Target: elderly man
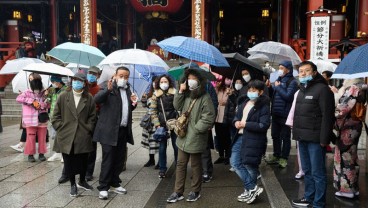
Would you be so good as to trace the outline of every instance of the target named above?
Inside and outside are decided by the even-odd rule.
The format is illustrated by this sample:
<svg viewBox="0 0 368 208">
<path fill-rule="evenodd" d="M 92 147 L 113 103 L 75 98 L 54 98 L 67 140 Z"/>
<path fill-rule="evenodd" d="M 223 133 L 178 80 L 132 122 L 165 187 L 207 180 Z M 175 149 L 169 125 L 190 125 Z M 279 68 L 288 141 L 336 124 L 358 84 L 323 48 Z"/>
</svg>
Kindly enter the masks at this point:
<svg viewBox="0 0 368 208">
<path fill-rule="evenodd" d="M 318 73 L 316 65 L 309 61 L 303 61 L 299 67 L 299 75 L 302 75 L 300 79 L 301 86 L 296 101 L 293 123 L 293 139 L 299 141 L 299 150 L 302 167 L 305 174 L 304 179 L 305 185 L 305 192 L 303 197 L 292 201 L 293 205 L 307 207 L 312 206 L 318 208 L 325 207 L 326 201 L 326 194 L 327 180 L 325 164 L 326 147 L 330 142 L 330 137 L 334 122 L 334 111 L 335 107 L 334 100 L 334 96 L 325 79 Z"/>
<path fill-rule="evenodd" d="M 108 191 L 120 194 L 126 194 L 127 190 L 120 185 L 121 181 L 119 176 L 123 169 L 124 157 L 126 153 L 126 146 L 127 142 L 133 145 L 134 143 L 132 131 L 132 111 L 136 108 L 137 96 L 131 92 L 128 81 L 130 73 L 129 69 L 125 67 L 118 67 L 113 79 L 109 80 L 106 87 L 101 87 L 100 90 L 95 97 L 95 102 L 100 105 L 100 111 L 98 120 L 93 137 L 93 141 L 101 143 L 102 149 L 102 158 L 101 171 L 99 179 L 99 186 L 97 187 L 99 191 L 99 199 L 108 199 Z"/>
</svg>

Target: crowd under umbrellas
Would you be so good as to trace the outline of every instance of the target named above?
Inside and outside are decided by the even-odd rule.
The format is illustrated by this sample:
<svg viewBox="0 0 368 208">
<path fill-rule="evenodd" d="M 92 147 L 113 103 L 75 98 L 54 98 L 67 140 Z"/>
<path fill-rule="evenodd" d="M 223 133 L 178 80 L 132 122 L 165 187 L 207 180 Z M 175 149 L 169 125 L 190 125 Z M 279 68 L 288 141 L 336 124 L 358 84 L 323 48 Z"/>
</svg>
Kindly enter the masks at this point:
<svg viewBox="0 0 368 208">
<path fill-rule="evenodd" d="M 166 74 L 170 75 L 176 80 L 180 80 L 188 68 L 197 70 L 210 81 L 216 81 L 216 77 L 212 74 L 212 70 L 222 76 L 231 80 L 231 88 L 236 79 L 241 79 L 241 70 L 245 68 L 252 71 L 253 69 L 253 74 L 259 74 L 258 79 L 266 82 L 272 72 L 277 71 L 278 64 L 286 60 L 292 63 L 293 68 L 297 68 L 298 64 L 302 62 L 299 57 L 291 47 L 284 44 L 272 42 L 260 43 L 247 51 L 251 56 L 247 58 L 239 54 L 229 56 L 222 54 L 213 46 L 205 42 L 192 38 L 180 36 L 176 36 L 159 42 L 158 45 L 164 50 L 186 58 L 190 60 L 190 64 L 170 69 L 166 63 L 158 56 L 150 52 L 138 49 L 128 49 L 115 51 L 106 57 L 93 47 L 82 44 L 78 44 L 68 43 L 57 46 L 48 53 L 48 55 L 61 61 L 66 64 L 75 64 L 77 69 L 83 65 L 86 67 L 98 66 L 102 71 L 97 84 L 105 85 L 114 77 L 117 69 L 121 67 L 127 68 L 130 72 L 129 81 L 132 91 L 140 98 L 146 93 L 148 88 L 152 85 L 152 77 Z M 50 87 L 50 80 L 49 76 L 56 75 L 63 77 L 74 77 L 81 78 L 80 75 L 76 75 L 68 68 L 49 63 L 43 63 L 42 61 L 30 59 L 20 59 L 7 63 L 0 74 L 17 74 L 13 81 L 13 92 L 19 92 L 24 91 L 28 87 L 28 72 L 38 73 L 42 75 L 42 81 L 45 88 Z M 368 44 L 355 49 L 343 59 L 339 65 L 334 64 L 325 60 L 310 60 L 316 64 L 319 72 L 329 71 L 334 73 L 333 78 L 359 78 L 367 76 L 367 56 L 363 56 L 367 53 Z M 262 65 L 266 62 L 275 67 L 275 71 Z M 197 63 L 206 63 L 211 66 L 208 68 L 201 68 Z M 257 195 L 261 193 L 260 189 L 257 189 Z M 124 190 L 117 190 L 114 191 L 122 193 Z M 242 202 L 250 202 L 250 198 Z M 298 77 L 297 70 L 294 76 Z"/>
</svg>

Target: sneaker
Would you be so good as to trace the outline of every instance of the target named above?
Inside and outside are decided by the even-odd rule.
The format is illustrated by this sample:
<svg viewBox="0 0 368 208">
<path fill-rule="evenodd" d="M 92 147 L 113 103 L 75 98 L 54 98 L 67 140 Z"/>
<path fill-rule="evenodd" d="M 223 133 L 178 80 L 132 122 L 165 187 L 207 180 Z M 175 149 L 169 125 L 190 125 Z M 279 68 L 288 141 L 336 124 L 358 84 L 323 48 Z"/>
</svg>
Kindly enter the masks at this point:
<svg viewBox="0 0 368 208">
<path fill-rule="evenodd" d="M 219 164 L 224 163 L 224 158 L 223 157 L 219 157 L 215 162 L 214 160 L 214 164 Z"/>
<path fill-rule="evenodd" d="M 271 155 L 265 160 L 267 164 L 277 164 L 279 162 L 279 158 L 274 156 L 275 155 Z"/>
<path fill-rule="evenodd" d="M 229 170 L 231 172 L 235 172 L 235 170 L 232 166 Z"/>
<path fill-rule="evenodd" d="M 337 191 L 339 192 L 335 192 L 335 196 L 349 198 L 351 199 L 355 197 L 353 196 L 356 194 L 353 193 L 343 192 Z"/>
<path fill-rule="evenodd" d="M 36 161 L 33 155 L 29 155 L 28 158 L 28 162 L 35 162 Z"/>
<path fill-rule="evenodd" d="M 295 179 L 298 180 L 303 179 L 304 175 L 304 172 L 303 171 L 299 171 L 295 176 Z"/>
<path fill-rule="evenodd" d="M 283 158 L 280 158 L 278 162 L 279 163 L 279 167 L 281 168 L 285 168 L 287 165 L 287 160 Z"/>
<path fill-rule="evenodd" d="M 155 165 L 155 161 L 153 160 L 154 161 L 150 160 L 145 164 L 144 163 L 144 167 L 148 167 L 153 166 Z"/>
<path fill-rule="evenodd" d="M 195 192 L 191 191 L 188 195 L 187 199 L 186 200 L 186 201 L 191 202 L 197 201 L 200 197 L 201 196 L 199 192 Z"/>
<path fill-rule="evenodd" d="M 169 203 L 174 203 L 178 201 L 183 200 L 184 198 L 183 194 L 174 192 L 175 193 L 172 193 L 168 199 L 166 201 Z"/>
<path fill-rule="evenodd" d="M 61 153 L 54 153 L 50 158 L 49 157 L 47 161 L 49 162 L 58 161 L 56 160 L 61 160 L 62 158 L 62 157 Z"/>
<path fill-rule="evenodd" d="M 111 192 L 114 192 L 118 194 L 127 194 L 127 190 L 124 188 L 120 186 L 118 187 L 114 188 L 116 187 L 109 187 L 111 188 L 107 191 Z"/>
<path fill-rule="evenodd" d="M 87 191 L 93 190 L 93 187 L 89 185 L 86 181 L 79 181 L 81 182 L 77 183 L 77 187 L 80 188 L 81 188 Z"/>
<path fill-rule="evenodd" d="M 14 145 L 10 146 L 10 147 L 16 151 L 21 152 L 25 151 L 24 150 L 24 147 L 19 144 Z"/>
<path fill-rule="evenodd" d="M 307 207 L 311 205 L 311 204 L 308 200 L 303 197 L 304 198 L 298 199 L 296 199 L 292 200 L 292 204 L 298 206 L 303 207 Z"/>
<path fill-rule="evenodd" d="M 238 201 L 242 202 L 246 202 L 249 198 L 249 192 L 246 190 L 244 190 L 244 192 L 236 198 L 238 198 Z"/>
<path fill-rule="evenodd" d="M 166 177 L 166 173 L 164 172 L 159 172 L 159 178 L 165 178 Z"/>
<path fill-rule="evenodd" d="M 69 178 L 65 176 L 62 176 L 58 179 L 58 183 L 61 184 L 65 183 L 69 181 Z"/>
<path fill-rule="evenodd" d="M 99 194 L 99 199 L 106 200 L 108 199 L 108 191 L 100 191 Z"/>
<path fill-rule="evenodd" d="M 61 159 L 61 163 L 64 163 L 63 156 Z"/>
<path fill-rule="evenodd" d="M 45 158 L 44 154 L 39 154 L 39 160 L 42 161 L 46 161 L 46 156 Z"/>
<path fill-rule="evenodd" d="M 203 175 L 202 177 L 202 181 L 203 183 L 207 183 L 211 181 L 212 177 L 213 176 L 207 175 Z"/>
<path fill-rule="evenodd" d="M 77 186 L 75 184 L 71 186 L 70 196 L 72 197 L 76 197 L 78 194 Z"/>
<path fill-rule="evenodd" d="M 50 143 L 46 143 L 47 150 L 48 149 L 52 148 L 51 147 Z"/>
<path fill-rule="evenodd" d="M 247 201 L 246 202 L 247 204 L 251 204 L 263 191 L 263 188 L 259 187 L 256 185 L 253 190 L 250 190 L 249 193 L 249 197 Z"/>
</svg>

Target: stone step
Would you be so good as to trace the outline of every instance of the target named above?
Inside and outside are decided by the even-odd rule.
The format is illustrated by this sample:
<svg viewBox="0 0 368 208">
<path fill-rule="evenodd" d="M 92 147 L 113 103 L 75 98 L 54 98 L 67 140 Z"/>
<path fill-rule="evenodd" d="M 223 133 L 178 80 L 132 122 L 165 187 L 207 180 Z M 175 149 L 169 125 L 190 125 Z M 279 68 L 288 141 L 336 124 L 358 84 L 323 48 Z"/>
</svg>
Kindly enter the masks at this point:
<svg viewBox="0 0 368 208">
<path fill-rule="evenodd" d="M 4 113 L 1 117 L 2 121 L 13 121 L 18 120 L 20 123 L 21 117 L 21 115 L 4 115 Z"/>
<path fill-rule="evenodd" d="M 3 110 L 3 115 L 21 115 L 22 113 L 22 109 L 17 110 L 15 109 L 11 110 Z"/>
<path fill-rule="evenodd" d="M 20 104 L 2 104 L 3 110 L 4 111 L 17 110 L 22 109 L 22 105 Z"/>
<path fill-rule="evenodd" d="M 3 105 L 6 104 L 20 105 L 22 104 L 17 103 L 15 99 L 3 98 L 1 100 Z"/>
</svg>

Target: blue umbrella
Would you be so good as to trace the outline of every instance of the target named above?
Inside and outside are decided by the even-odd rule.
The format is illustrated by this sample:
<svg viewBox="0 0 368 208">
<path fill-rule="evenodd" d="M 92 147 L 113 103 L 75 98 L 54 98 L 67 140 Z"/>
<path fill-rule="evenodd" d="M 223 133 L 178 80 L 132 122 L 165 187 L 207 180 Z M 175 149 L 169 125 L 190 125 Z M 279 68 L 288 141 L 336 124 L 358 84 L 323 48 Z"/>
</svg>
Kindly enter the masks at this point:
<svg viewBox="0 0 368 208">
<path fill-rule="evenodd" d="M 190 37 L 179 36 L 175 36 L 164 40 L 157 43 L 164 51 L 168 51 L 170 52 L 189 59 L 192 60 L 207 63 L 211 65 L 217 66 L 230 67 L 227 61 L 218 49 L 204 41 L 200 40 Z"/>
<path fill-rule="evenodd" d="M 352 50 L 340 63 L 337 67 L 331 78 L 350 79 L 366 77 L 368 77 L 368 44 L 365 44 Z"/>
</svg>

